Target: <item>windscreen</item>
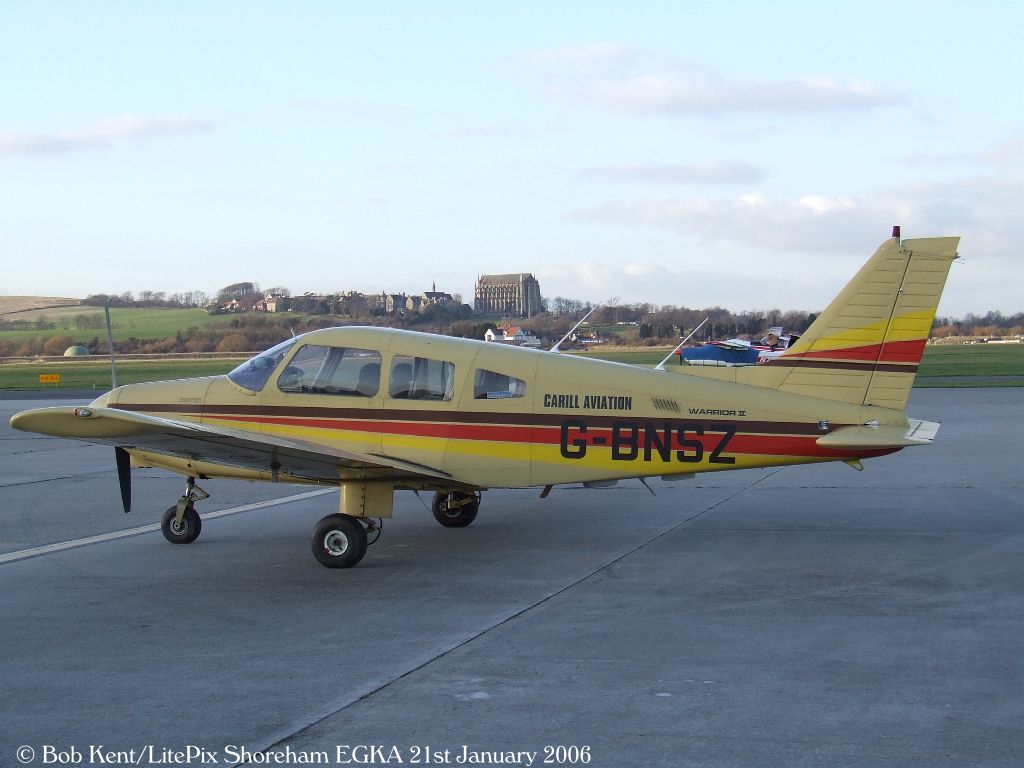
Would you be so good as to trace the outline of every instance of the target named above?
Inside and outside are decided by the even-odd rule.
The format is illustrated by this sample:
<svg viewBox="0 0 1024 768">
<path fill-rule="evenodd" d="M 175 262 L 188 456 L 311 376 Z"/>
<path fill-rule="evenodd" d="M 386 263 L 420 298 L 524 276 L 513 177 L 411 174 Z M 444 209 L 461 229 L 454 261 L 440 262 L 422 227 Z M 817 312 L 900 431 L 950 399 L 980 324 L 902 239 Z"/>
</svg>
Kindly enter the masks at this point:
<svg viewBox="0 0 1024 768">
<path fill-rule="evenodd" d="M 276 368 L 298 339 L 290 339 L 248 360 L 237 367 L 228 374 L 228 378 L 236 384 L 246 389 L 257 392 L 262 390 Z"/>
</svg>

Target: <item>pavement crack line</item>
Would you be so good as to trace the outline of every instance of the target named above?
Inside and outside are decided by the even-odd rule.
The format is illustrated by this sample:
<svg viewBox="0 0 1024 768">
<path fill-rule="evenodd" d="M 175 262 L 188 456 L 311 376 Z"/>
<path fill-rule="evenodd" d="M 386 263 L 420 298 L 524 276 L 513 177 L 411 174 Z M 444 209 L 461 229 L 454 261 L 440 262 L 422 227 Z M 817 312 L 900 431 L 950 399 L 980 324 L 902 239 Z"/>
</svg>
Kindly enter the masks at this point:
<svg viewBox="0 0 1024 768">
<path fill-rule="evenodd" d="M 744 493 L 756 485 L 782 471 L 786 467 L 779 467 L 742 487 L 687 518 L 675 524 L 606 563 L 597 567 L 568 584 L 484 627 L 452 645 L 414 664 L 404 672 L 386 680 L 369 683 L 362 691 L 358 691 L 314 713 L 307 719 L 273 735 L 263 742 L 256 742 L 249 751 L 256 754 L 266 754 L 349 708 L 389 688 L 464 647 L 514 621 L 606 571 L 638 552 Z M 232 768 L 254 765 L 249 761 L 232 763 Z"/>
<path fill-rule="evenodd" d="M 32 480 L 19 482 L 5 483 L 0 484 L 0 488 L 10 488 L 45 483 L 53 481 L 65 480 L 69 480 L 87 476 L 95 473 L 82 473 L 75 475 L 69 475 L 52 477 L 36 480 Z"/>
</svg>

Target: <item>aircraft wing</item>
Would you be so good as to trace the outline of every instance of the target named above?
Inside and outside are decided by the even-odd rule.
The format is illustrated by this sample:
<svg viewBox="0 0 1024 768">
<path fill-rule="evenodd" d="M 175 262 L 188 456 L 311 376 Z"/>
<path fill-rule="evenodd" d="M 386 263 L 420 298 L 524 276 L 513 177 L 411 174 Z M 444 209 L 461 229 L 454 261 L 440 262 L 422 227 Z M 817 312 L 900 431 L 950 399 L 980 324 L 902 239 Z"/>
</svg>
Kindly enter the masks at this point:
<svg viewBox="0 0 1024 768">
<path fill-rule="evenodd" d="M 169 419 L 112 408 L 91 407 L 55 407 L 30 410 L 15 415 L 11 420 L 11 426 L 21 430 L 82 440 L 184 459 L 264 472 L 278 471 L 298 478 L 333 483 L 346 479 L 451 479 L 450 475 L 437 469 L 381 454 L 346 452 L 306 441 Z"/>
<path fill-rule="evenodd" d="M 749 341 L 738 339 L 729 339 L 724 341 L 719 341 L 711 342 L 716 346 L 726 349 L 733 350 L 745 350 L 750 349 L 752 345 Z"/>
</svg>

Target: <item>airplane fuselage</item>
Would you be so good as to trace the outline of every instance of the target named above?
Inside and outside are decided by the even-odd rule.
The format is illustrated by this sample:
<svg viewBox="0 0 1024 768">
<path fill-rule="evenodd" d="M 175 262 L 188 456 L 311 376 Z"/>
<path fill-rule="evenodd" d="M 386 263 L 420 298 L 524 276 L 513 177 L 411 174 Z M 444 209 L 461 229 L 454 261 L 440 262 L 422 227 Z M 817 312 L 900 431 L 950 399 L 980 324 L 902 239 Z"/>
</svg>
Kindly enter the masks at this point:
<svg viewBox="0 0 1024 768">
<path fill-rule="evenodd" d="M 229 430 L 252 432 L 355 453 L 381 456 L 435 469 L 452 478 L 452 485 L 480 488 L 544 486 L 572 482 L 588 482 L 861 458 L 892 452 L 838 450 L 819 446 L 816 441 L 834 430 L 872 420 L 905 425 L 905 415 L 894 410 L 853 405 L 569 355 L 557 355 L 489 343 L 387 329 L 351 327 L 320 330 L 301 336 L 282 358 L 259 392 L 246 389 L 225 376 L 120 387 L 94 404 Z M 355 350 L 379 366 L 380 376 L 373 394 L 339 393 L 281 383 L 305 348 Z M 438 385 L 428 397 L 392 396 L 397 370 L 410 358 L 440 363 L 449 374 L 447 392 Z M 271 479 L 272 472 L 199 462 L 133 450 L 137 464 L 162 466 L 186 474 Z M 299 482 L 312 480 L 283 466 L 273 472 L 276 480 Z M 506 389 L 487 390 L 488 376 Z"/>
</svg>

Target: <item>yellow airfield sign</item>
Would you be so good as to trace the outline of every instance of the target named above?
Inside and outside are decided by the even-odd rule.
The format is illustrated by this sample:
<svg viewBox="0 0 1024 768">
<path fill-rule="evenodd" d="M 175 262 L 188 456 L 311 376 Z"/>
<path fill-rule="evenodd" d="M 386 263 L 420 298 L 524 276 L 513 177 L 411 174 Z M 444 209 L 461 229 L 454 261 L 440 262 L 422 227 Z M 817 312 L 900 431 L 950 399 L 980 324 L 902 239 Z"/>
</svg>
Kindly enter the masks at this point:
<svg viewBox="0 0 1024 768">
<path fill-rule="evenodd" d="M 39 377 L 39 384 L 59 384 L 61 381 L 61 374 L 40 374 Z"/>
</svg>

